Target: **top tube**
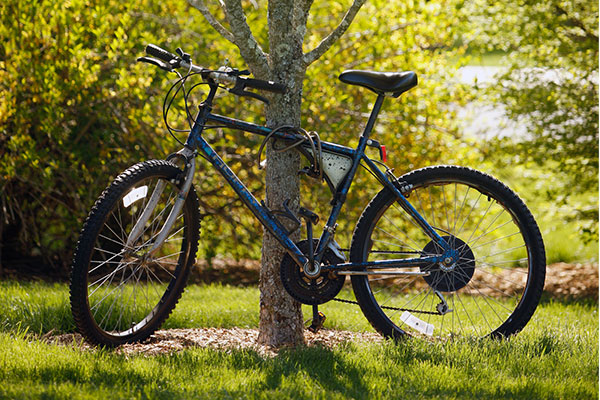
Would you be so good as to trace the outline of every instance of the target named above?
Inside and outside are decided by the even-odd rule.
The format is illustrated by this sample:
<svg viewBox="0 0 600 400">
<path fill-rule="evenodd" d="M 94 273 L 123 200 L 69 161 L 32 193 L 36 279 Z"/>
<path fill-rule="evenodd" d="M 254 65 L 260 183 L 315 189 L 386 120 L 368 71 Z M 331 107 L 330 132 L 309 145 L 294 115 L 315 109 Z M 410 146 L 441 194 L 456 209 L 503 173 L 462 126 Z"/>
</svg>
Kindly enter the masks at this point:
<svg viewBox="0 0 600 400">
<path fill-rule="evenodd" d="M 263 126 L 228 117 L 223 116 L 216 114 L 209 113 L 206 117 L 207 120 L 228 126 L 229 128 L 236 129 L 261 135 L 262 136 L 266 136 L 271 133 L 273 129 Z M 349 147 L 329 142 L 322 141 L 321 144 L 323 150 L 332 152 L 350 157 L 354 157 L 356 150 Z M 304 136 L 295 133 L 282 131 L 277 131 L 274 135 L 275 138 L 284 140 L 295 141 L 304 139 Z"/>
</svg>

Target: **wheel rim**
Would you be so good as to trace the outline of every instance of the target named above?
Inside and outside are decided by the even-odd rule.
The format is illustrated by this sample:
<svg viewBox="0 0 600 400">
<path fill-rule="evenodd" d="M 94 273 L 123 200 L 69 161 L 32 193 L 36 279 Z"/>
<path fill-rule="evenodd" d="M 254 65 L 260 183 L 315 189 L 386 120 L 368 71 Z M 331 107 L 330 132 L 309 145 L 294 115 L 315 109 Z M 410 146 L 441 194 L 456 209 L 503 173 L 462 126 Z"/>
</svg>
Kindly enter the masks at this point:
<svg viewBox="0 0 600 400">
<path fill-rule="evenodd" d="M 100 330 L 109 336 L 121 337 L 132 336 L 151 323 L 157 317 L 160 306 L 169 300 L 169 296 L 180 272 L 187 260 L 189 251 L 186 236 L 186 224 L 185 207 L 180 213 L 167 237 L 163 246 L 154 254 L 148 254 L 154 239 L 158 234 L 172 208 L 178 192 L 174 186 L 167 181 L 167 185 L 162 193 L 158 204 L 145 225 L 141 235 L 130 247 L 126 246 L 127 239 L 135 223 L 145 208 L 156 185 L 161 179 L 157 177 L 151 177 L 136 183 L 119 198 L 106 216 L 97 236 L 91 256 L 87 276 L 87 291 L 89 310 L 91 317 Z"/>
<path fill-rule="evenodd" d="M 368 277 L 368 292 L 378 306 L 378 312 L 398 329 L 412 335 L 443 337 L 456 335 L 479 336 L 503 333 L 504 327 L 521 303 L 527 288 L 531 266 L 530 252 L 516 215 L 507 208 L 503 201 L 479 186 L 466 182 L 439 180 L 416 185 L 411 192 L 409 201 L 443 238 L 455 241 L 463 259 L 450 271 L 445 271 L 443 265 L 432 265 L 407 269 L 414 272 L 430 272 L 429 276 L 395 277 L 372 275 Z M 368 244 L 364 250 L 364 259 L 375 260 L 399 258 L 415 258 L 427 255 L 441 255 L 432 242 L 409 218 L 396 202 L 391 202 L 382 207 L 371 227 Z M 445 305 L 453 311 L 439 316 Z"/>
</svg>

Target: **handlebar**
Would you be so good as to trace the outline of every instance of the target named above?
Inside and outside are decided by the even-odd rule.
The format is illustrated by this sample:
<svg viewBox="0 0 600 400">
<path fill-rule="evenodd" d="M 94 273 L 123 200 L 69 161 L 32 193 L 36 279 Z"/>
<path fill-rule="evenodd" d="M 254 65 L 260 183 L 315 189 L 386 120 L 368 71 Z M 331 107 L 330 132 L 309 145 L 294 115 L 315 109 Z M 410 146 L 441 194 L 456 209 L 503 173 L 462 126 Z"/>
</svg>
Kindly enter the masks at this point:
<svg viewBox="0 0 600 400">
<path fill-rule="evenodd" d="M 169 63 L 173 60 L 181 60 L 178 56 L 167 51 L 153 44 L 148 44 L 145 50 L 147 54 L 155 57 L 168 63 Z"/>
<path fill-rule="evenodd" d="M 222 68 L 216 71 L 198 66 L 193 64 L 189 55 L 177 48 L 178 55 L 169 52 L 153 44 L 149 44 L 146 48 L 146 53 L 158 60 L 147 57 L 140 57 L 139 61 L 148 62 L 168 71 L 178 68 L 184 68 L 196 73 L 200 73 L 203 78 L 212 80 L 218 83 L 222 82 L 234 84 L 234 88 L 230 89 L 231 92 L 237 95 L 253 97 L 263 101 L 267 100 L 253 93 L 243 90 L 247 87 L 281 94 L 286 92 L 286 86 L 282 84 L 264 80 L 242 77 L 239 71 L 229 68 Z"/>
</svg>

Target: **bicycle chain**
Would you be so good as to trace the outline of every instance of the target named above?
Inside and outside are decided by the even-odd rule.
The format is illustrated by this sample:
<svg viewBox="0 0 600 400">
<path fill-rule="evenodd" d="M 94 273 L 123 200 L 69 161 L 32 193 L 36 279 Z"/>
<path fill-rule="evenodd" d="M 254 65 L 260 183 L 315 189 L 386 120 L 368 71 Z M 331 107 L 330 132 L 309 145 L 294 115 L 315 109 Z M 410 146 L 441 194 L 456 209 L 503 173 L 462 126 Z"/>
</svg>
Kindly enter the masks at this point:
<svg viewBox="0 0 600 400">
<path fill-rule="evenodd" d="M 411 309 L 402 308 L 387 306 L 379 306 L 383 309 L 386 309 L 398 311 L 407 311 L 417 313 L 432 315 L 443 315 L 440 312 L 426 311 Z M 359 304 L 358 302 L 350 300 L 335 298 L 332 300 L 337 301 L 342 303 L 353 304 Z"/>
<path fill-rule="evenodd" d="M 383 309 L 387 309 L 397 311 L 407 311 L 417 313 L 432 315 L 443 315 L 438 311 L 435 312 L 431 311 L 426 311 L 411 309 L 402 308 L 387 306 L 379 306 Z M 413 253 L 420 254 L 420 252 L 412 251 L 383 251 L 380 253 L 397 254 L 402 254 Z M 359 303 L 355 301 L 343 299 L 335 298 L 333 300 L 338 302 L 350 304 L 354 304 L 358 305 Z M 339 249 L 344 252 L 349 252 L 349 249 Z M 377 251 L 372 251 L 375 252 Z"/>
</svg>

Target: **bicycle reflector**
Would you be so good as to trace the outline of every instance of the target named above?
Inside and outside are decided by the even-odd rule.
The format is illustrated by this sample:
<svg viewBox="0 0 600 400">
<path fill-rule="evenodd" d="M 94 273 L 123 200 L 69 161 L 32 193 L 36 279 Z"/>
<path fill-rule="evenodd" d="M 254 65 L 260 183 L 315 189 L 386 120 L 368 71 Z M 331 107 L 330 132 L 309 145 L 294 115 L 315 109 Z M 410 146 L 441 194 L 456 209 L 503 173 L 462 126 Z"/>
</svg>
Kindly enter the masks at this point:
<svg viewBox="0 0 600 400">
<path fill-rule="evenodd" d="M 380 158 L 384 163 L 387 162 L 387 154 L 385 145 L 381 145 L 378 141 L 370 139 L 367 142 L 367 146 L 373 147 L 378 149 L 379 151 Z"/>
<path fill-rule="evenodd" d="M 380 148 L 380 154 L 382 162 L 386 163 L 387 161 L 387 156 L 386 147 L 385 145 L 381 145 Z"/>
</svg>

